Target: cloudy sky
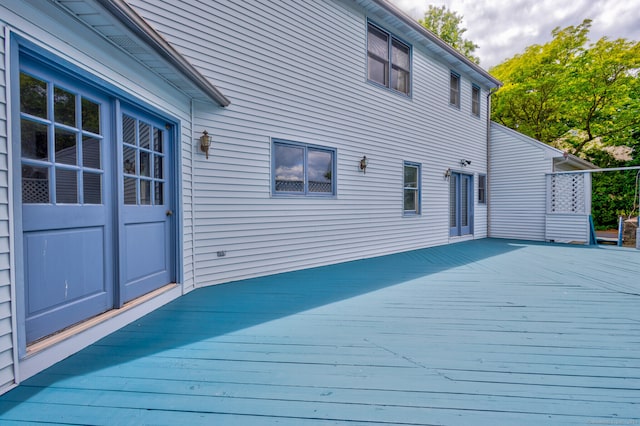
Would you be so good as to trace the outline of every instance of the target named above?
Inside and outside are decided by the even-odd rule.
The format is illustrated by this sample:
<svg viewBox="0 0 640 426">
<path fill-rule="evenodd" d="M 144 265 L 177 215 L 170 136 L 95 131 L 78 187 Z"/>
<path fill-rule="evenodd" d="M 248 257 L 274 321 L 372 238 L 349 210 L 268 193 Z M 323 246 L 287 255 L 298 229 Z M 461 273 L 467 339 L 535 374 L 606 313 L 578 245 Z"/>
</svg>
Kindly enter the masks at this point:
<svg viewBox="0 0 640 426">
<path fill-rule="evenodd" d="M 468 29 L 463 36 L 480 46 L 474 53 L 480 57 L 482 67 L 488 69 L 521 52 L 528 46 L 535 44 L 543 44 L 552 39 L 551 32 L 555 27 L 564 27 L 580 24 L 586 17 L 593 20 L 590 35 L 591 40 L 595 41 L 606 35 L 609 39 L 624 38 L 640 42 L 640 0 L 432 0 L 390 0 L 408 14 L 417 19 L 422 17 L 430 3 L 438 7 L 444 5 L 463 17 L 463 27 Z"/>
</svg>

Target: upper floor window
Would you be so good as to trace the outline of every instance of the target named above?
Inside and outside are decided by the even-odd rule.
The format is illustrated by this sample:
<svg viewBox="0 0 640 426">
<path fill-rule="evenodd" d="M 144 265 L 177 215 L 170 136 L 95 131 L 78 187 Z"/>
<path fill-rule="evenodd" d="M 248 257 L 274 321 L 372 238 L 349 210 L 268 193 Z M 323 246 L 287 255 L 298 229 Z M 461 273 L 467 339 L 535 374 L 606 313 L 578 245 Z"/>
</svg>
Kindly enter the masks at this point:
<svg viewBox="0 0 640 426">
<path fill-rule="evenodd" d="M 473 84 L 472 89 L 472 102 L 471 106 L 472 114 L 476 116 L 480 116 L 480 97 L 481 91 L 479 87 Z"/>
<path fill-rule="evenodd" d="M 478 203 L 481 204 L 486 204 L 487 200 L 486 195 L 486 184 L 487 182 L 486 175 L 482 174 L 478 174 Z"/>
<path fill-rule="evenodd" d="M 403 210 L 405 214 L 420 214 L 421 194 L 421 189 L 420 164 L 408 162 L 404 162 L 404 178 L 403 201 Z"/>
<path fill-rule="evenodd" d="M 459 108 L 460 106 L 460 76 L 452 71 L 450 74 L 450 104 Z"/>
<path fill-rule="evenodd" d="M 368 42 L 367 46 L 368 54 L 368 80 L 372 81 L 402 93 L 409 94 L 411 74 L 410 67 L 410 47 L 397 39 L 387 32 L 371 24 L 368 24 Z"/>
<path fill-rule="evenodd" d="M 289 141 L 273 140 L 273 157 L 272 172 L 273 180 L 272 193 L 279 195 L 324 196 L 332 196 L 336 194 L 335 175 L 336 153 L 335 149 L 321 147 Z"/>
</svg>

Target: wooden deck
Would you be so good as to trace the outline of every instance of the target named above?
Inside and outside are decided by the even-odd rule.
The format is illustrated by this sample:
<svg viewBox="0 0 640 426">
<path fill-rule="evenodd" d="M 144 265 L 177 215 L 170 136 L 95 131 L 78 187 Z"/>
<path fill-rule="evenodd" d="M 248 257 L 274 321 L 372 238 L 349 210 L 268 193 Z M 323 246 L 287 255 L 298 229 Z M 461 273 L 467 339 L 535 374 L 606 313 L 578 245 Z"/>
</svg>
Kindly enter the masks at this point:
<svg viewBox="0 0 640 426">
<path fill-rule="evenodd" d="M 640 250 L 542 244 L 488 239 L 469 242 L 244 281 L 197 290 L 177 300 L 47 370 L 0 397 L 0 425 L 45 424 L 122 425 L 413 425 L 509 425 L 586 424 L 617 425 L 640 424 Z"/>
</svg>

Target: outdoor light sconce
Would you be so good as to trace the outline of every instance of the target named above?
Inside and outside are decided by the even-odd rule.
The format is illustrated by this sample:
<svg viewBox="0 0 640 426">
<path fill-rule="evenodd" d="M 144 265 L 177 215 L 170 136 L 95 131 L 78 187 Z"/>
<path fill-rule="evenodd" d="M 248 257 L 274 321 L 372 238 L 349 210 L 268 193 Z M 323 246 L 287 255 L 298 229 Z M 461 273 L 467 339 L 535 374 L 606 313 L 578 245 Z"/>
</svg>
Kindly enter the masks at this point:
<svg viewBox="0 0 640 426">
<path fill-rule="evenodd" d="M 206 157 L 206 159 L 208 159 L 209 149 L 212 141 L 212 137 L 210 136 L 206 130 L 204 130 L 202 135 L 200 138 L 200 149 L 205 153 Z"/>
<path fill-rule="evenodd" d="M 359 161 L 359 168 L 365 175 L 366 173 L 366 169 L 368 165 L 368 160 L 366 156 L 362 156 L 364 157 Z"/>
<path fill-rule="evenodd" d="M 449 168 L 445 171 L 444 175 L 444 179 L 448 181 L 451 175 L 451 169 Z"/>
<path fill-rule="evenodd" d="M 470 166 L 471 162 L 470 160 L 463 159 L 459 161 L 461 162 L 460 163 L 462 167 Z"/>
</svg>

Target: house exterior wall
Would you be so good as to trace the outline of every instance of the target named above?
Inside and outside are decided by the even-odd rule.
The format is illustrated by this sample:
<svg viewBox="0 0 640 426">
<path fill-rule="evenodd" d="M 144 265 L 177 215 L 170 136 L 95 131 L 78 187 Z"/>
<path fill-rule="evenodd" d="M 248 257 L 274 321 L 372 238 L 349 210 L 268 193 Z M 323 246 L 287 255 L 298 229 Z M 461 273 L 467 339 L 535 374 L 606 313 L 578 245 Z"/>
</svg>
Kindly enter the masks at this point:
<svg viewBox="0 0 640 426">
<path fill-rule="evenodd" d="M 5 37 L 5 27 L 0 21 L 0 389 L 13 383 L 14 377 L 13 328 L 11 274 L 11 263 L 10 258 L 11 236 L 9 216 L 10 212 L 9 196 L 10 192 L 9 185 L 9 172 L 8 117 L 6 74 L 4 66 L 6 60 Z"/>
<path fill-rule="evenodd" d="M 196 145 L 193 138 L 191 98 L 151 72 L 122 50 L 118 49 L 51 2 L 13 0 L 0 4 L 0 393 L 20 381 L 103 336 L 107 332 L 134 320 L 152 308 L 139 307 L 100 326 L 98 331 L 88 332 L 35 354 L 25 355 L 24 342 L 20 343 L 17 336 L 21 325 L 16 313 L 16 305 L 24 301 L 17 299 L 22 283 L 17 281 L 12 270 L 20 253 L 12 253 L 16 246 L 15 240 L 22 238 L 19 228 L 21 209 L 13 200 L 11 184 L 12 176 L 21 166 L 12 162 L 12 147 L 21 144 L 12 139 L 9 99 L 18 100 L 18 93 L 11 93 L 12 79 L 10 70 L 17 65 L 16 61 L 18 40 L 59 65 L 59 70 L 68 71 L 118 99 L 150 110 L 171 120 L 179 131 L 175 143 L 179 160 L 176 190 L 180 198 L 178 217 L 181 239 L 177 245 L 179 290 L 158 298 L 148 304 L 155 307 L 194 287 L 192 156 Z"/>
<path fill-rule="evenodd" d="M 589 217 L 591 210 L 591 175 L 580 170 L 595 168 L 592 164 L 573 156 L 565 156 L 563 152 L 492 121 L 490 129 L 490 167 L 491 175 L 489 183 L 490 229 L 489 237 L 561 242 L 589 242 Z M 561 184 L 575 175 L 580 185 Z M 573 170 L 578 170 L 576 174 L 567 173 Z M 551 184 L 552 179 L 556 179 L 558 183 Z M 579 205 L 579 211 L 574 210 Z M 565 204 L 569 210 L 565 211 Z"/>
<path fill-rule="evenodd" d="M 541 241 L 545 240 L 545 222 L 547 199 L 546 173 L 552 172 L 553 162 L 552 148 L 496 123 L 491 123 L 490 151 L 491 173 L 489 182 L 490 228 L 490 237 L 497 238 L 536 240 Z M 555 156 L 561 155 L 558 151 Z"/>
<path fill-rule="evenodd" d="M 130 0 L 132 7 L 231 99 L 231 105 L 220 111 L 195 102 L 195 138 L 205 129 L 214 137 L 208 161 L 199 151 L 193 160 L 194 246 L 197 286 L 203 286 L 246 278 L 449 243 L 449 184 L 443 175 L 447 169 L 472 174 L 477 192 L 477 174 L 486 172 L 487 86 L 482 86 L 480 118 L 471 114 L 472 83 L 480 84 L 429 53 L 385 15 L 366 10 L 352 2 L 336 1 L 309 2 L 209 1 Z M 337 195 L 333 198 L 278 197 L 271 194 L 272 139 L 281 139 L 331 148 L 337 151 Z M 367 82 L 367 18 L 412 47 L 412 89 L 409 97 Z M 422 208 L 421 215 L 403 215 L 403 161 L 421 164 Z M 461 74 L 461 108 L 449 106 L 449 80 L 451 71 Z M 474 238 L 486 237 L 486 205 L 478 205 L 475 195 Z M 365 154 L 370 162 L 365 174 L 358 170 L 358 162 Z M 472 165 L 462 168 L 459 160 L 469 159 Z"/>
</svg>

